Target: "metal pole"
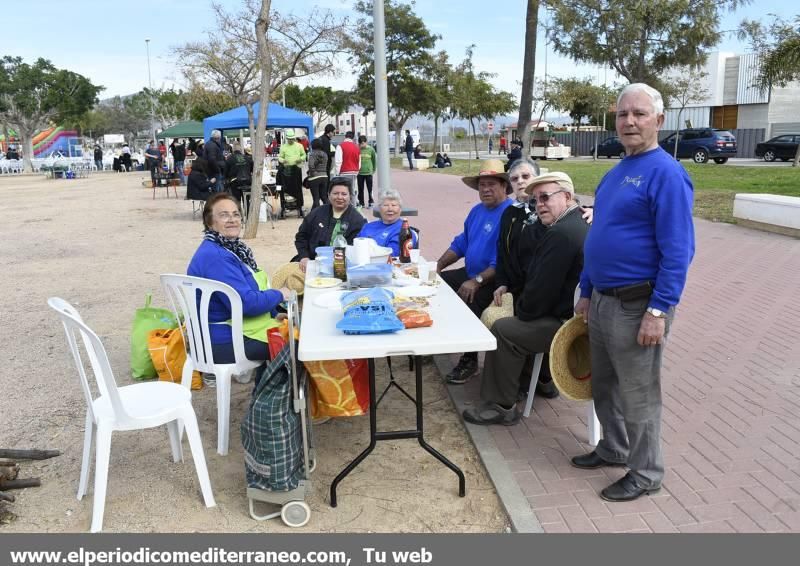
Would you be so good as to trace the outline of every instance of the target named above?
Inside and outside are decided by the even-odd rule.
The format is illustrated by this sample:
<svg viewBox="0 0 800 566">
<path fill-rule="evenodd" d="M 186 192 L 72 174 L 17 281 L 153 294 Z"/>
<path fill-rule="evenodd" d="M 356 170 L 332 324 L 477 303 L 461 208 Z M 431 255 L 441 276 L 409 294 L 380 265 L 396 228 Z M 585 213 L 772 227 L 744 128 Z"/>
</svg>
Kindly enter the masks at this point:
<svg viewBox="0 0 800 566">
<path fill-rule="evenodd" d="M 377 185 L 378 191 L 390 188 L 389 132 L 387 74 L 386 69 L 384 0 L 378 0 L 373 3 L 374 48 L 375 98 L 375 110 L 377 125 L 377 172 L 378 180 Z"/>
<path fill-rule="evenodd" d="M 154 105 L 152 95 L 152 85 L 151 74 L 150 59 L 149 46 L 150 38 L 145 39 L 146 44 L 147 56 L 148 82 L 150 93 L 151 126 L 153 141 L 157 147 L 156 131 L 155 124 L 154 109 Z"/>
</svg>

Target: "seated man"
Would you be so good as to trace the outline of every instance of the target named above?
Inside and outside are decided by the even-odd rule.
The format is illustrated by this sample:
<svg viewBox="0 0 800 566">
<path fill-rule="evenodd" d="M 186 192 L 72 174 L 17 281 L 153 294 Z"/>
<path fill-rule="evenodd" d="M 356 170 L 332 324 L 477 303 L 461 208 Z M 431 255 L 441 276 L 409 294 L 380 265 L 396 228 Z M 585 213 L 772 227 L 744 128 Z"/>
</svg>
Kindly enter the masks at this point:
<svg viewBox="0 0 800 566">
<path fill-rule="evenodd" d="M 461 178 L 465 184 L 478 191 L 481 202 L 472 208 L 464 223 L 464 231 L 454 238 L 449 248 L 438 260 L 437 270 L 452 289 L 457 292 L 477 318 L 492 301 L 493 297 L 497 241 L 502 213 L 513 202 L 507 197 L 511 190 L 507 176 L 503 171 L 503 163 L 497 159 L 489 159 L 482 162 L 479 175 Z M 464 384 L 478 369 L 477 352 L 469 352 L 462 355 L 457 365 L 446 377 L 449 384 Z M 463 257 L 465 261 L 465 267 L 447 271 L 442 271 Z"/>
<path fill-rule="evenodd" d="M 573 316 L 574 294 L 583 265 L 583 245 L 588 229 L 574 196 L 574 187 L 569 176 L 559 171 L 537 177 L 526 189 L 540 221 L 546 228 L 530 259 L 530 266 L 525 275 L 525 285 L 515 304 L 515 316 L 499 319 L 491 329 L 497 340 L 498 350 L 487 352 L 482 377 L 480 403 L 464 411 L 463 416 L 467 422 L 485 425 L 492 424 L 515 425 L 522 415 L 516 407 L 522 371 L 525 365 L 526 357 L 536 353 L 549 351 L 551 341 L 563 322 Z"/>
<path fill-rule="evenodd" d="M 254 165 L 251 157 L 243 152 L 240 144 L 237 141 L 233 146 L 233 152 L 225 161 L 224 175 L 231 193 L 239 201 L 243 201 L 243 191 L 250 190 L 253 169 Z"/>
</svg>

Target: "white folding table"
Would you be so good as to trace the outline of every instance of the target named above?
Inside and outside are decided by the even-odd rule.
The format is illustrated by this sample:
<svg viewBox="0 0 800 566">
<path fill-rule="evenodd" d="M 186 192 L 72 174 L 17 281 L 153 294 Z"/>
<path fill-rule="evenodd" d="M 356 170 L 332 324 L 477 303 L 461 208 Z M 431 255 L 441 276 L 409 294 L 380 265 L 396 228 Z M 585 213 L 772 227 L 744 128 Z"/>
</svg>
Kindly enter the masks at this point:
<svg viewBox="0 0 800 566">
<path fill-rule="evenodd" d="M 447 284 L 440 279 L 436 294 L 428 299 L 430 304 L 429 311 L 434 321 L 432 327 L 401 330 L 392 334 L 346 335 L 335 326 L 342 317 L 342 312 L 314 305 L 314 299 L 332 289 L 315 289 L 305 285 L 298 358 L 302 361 L 369 358 L 370 427 L 370 445 L 341 471 L 331 484 L 331 507 L 337 506 L 336 489 L 339 483 L 372 452 L 378 441 L 411 438 L 417 439 L 419 444 L 458 476 L 460 497 L 465 496 L 465 476 L 460 469 L 427 443 L 424 438 L 422 375 L 421 356 L 427 355 L 496 350 L 496 339 Z M 416 429 L 399 431 L 377 431 L 377 405 L 384 396 L 376 397 L 374 358 L 406 355 L 415 357 L 416 392 L 413 398 L 391 379 L 384 393 L 394 385 L 416 404 Z M 391 291 L 402 292 L 402 288 L 391 287 Z"/>
</svg>

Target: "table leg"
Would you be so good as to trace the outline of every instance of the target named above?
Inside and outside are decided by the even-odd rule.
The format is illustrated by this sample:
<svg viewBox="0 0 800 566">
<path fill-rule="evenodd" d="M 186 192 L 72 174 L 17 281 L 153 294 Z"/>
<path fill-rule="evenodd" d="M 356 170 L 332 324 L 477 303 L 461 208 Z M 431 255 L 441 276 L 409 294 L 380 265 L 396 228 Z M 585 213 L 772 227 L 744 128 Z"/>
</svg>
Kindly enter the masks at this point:
<svg viewBox="0 0 800 566">
<path fill-rule="evenodd" d="M 424 438 L 423 407 L 422 361 L 420 356 L 415 356 L 416 396 L 417 429 L 419 432 L 418 441 L 421 446 L 438 460 L 453 471 L 457 475 L 459 482 L 459 497 L 465 497 L 465 477 L 463 471 L 427 443 Z"/>
<path fill-rule="evenodd" d="M 369 409 L 370 427 L 370 445 L 340 472 L 332 482 L 330 491 L 331 503 L 332 508 L 337 506 L 337 500 L 336 489 L 339 483 L 369 455 L 375 447 L 377 442 L 376 427 L 376 415 L 377 403 L 375 385 L 375 363 L 373 358 L 368 359 L 369 373 L 369 385 L 370 405 Z"/>
</svg>

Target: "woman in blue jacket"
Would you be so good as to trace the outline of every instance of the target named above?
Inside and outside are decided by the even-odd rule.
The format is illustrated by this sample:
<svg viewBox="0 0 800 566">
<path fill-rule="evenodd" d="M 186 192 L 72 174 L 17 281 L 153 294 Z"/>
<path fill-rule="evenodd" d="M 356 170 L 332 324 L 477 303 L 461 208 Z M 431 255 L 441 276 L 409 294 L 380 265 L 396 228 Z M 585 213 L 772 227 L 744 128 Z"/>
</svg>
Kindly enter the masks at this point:
<svg viewBox="0 0 800 566">
<path fill-rule="evenodd" d="M 378 197 L 378 208 L 381 219 L 365 224 L 357 236 L 373 238 L 378 245 L 391 248 L 393 257 L 399 256 L 399 236 L 402 226 L 402 200 L 399 192 L 393 189 L 384 189 Z M 417 234 L 412 229 L 412 244 L 414 248 L 418 247 Z"/>
<path fill-rule="evenodd" d="M 242 227 L 242 216 L 239 202 L 229 193 L 215 193 L 208 200 L 203 208 L 204 239 L 192 258 L 187 271 L 189 275 L 219 281 L 230 285 L 241 297 L 243 309 L 243 325 L 245 353 L 247 358 L 254 361 L 267 361 L 269 357 L 266 333 L 268 329 L 279 326 L 276 309 L 280 303 L 289 298 L 290 291 L 286 288 L 270 289 L 267 275 L 258 267 L 251 250 L 239 237 Z M 230 301 L 216 292 L 209 303 L 210 335 L 215 363 L 235 363 L 230 322 L 231 314 Z"/>
</svg>

